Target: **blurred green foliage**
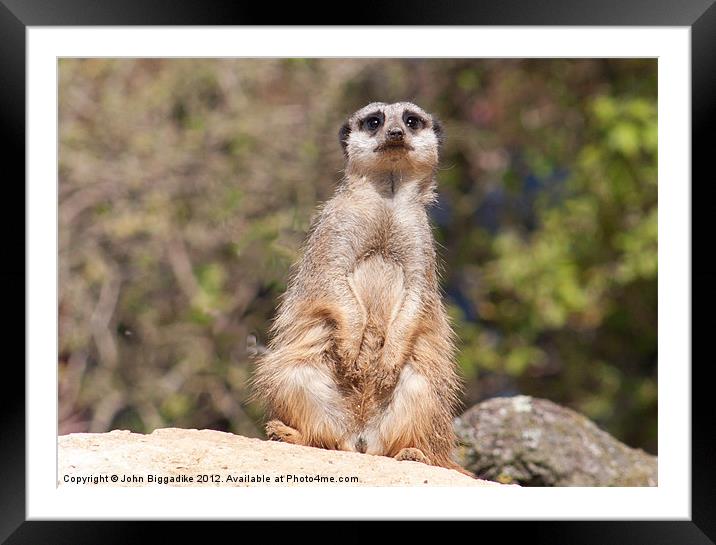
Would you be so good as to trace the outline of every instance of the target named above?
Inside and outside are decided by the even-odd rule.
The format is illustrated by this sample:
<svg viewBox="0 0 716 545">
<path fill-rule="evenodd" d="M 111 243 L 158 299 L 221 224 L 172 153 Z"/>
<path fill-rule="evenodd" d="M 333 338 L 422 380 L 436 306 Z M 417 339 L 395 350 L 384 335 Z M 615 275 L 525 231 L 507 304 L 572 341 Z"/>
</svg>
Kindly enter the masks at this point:
<svg viewBox="0 0 716 545">
<path fill-rule="evenodd" d="M 657 65 L 655 60 L 519 59 L 232 59 L 60 60 L 59 253 L 60 433 L 128 428 L 141 432 L 168 426 L 221 429 L 260 436 L 261 409 L 247 402 L 251 363 L 246 339 L 254 333 L 263 343 L 276 304 L 318 202 L 329 198 L 344 166 L 336 132 L 346 116 L 370 101 L 412 100 L 442 119 L 447 137 L 438 174 L 439 203 L 432 212 L 443 265 L 443 287 L 460 341 L 459 361 L 466 378 L 465 405 L 496 395 L 522 393 L 546 398 L 581 411 L 624 442 L 656 453 L 657 359 Z"/>
</svg>

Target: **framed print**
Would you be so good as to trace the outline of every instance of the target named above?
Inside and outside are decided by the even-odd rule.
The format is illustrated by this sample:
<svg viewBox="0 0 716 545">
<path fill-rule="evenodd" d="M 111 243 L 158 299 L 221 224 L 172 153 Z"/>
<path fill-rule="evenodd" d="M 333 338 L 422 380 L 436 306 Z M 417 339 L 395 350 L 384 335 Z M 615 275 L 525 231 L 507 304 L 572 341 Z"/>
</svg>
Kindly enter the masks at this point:
<svg viewBox="0 0 716 545">
<path fill-rule="evenodd" d="M 3 397 L 0 536 L 9 543 L 40 542 L 56 535 L 73 544 L 142 535 L 145 520 L 476 520 L 546 542 L 599 543 L 709 543 L 714 539 L 713 444 L 704 364 L 693 364 L 693 326 L 706 330 L 710 313 L 692 320 L 692 278 L 699 278 L 697 308 L 713 303 L 710 264 L 692 276 L 692 239 L 709 237 L 707 221 L 692 222 L 692 203 L 711 205 L 708 182 L 691 183 L 706 166 L 705 130 L 713 116 L 715 7 L 707 1 L 651 6 L 646 3 L 557 3 L 548 10 L 515 2 L 402 9 L 387 3 L 377 19 L 362 12 L 348 26 L 329 19 L 320 25 L 286 11 L 270 16 L 221 3 L 183 3 L 169 12 L 128 1 L 108 7 L 10 1 L 0 6 L 4 40 L 2 100 L 7 160 L 20 169 L 6 184 L 26 205 L 3 216 L 9 234 L 26 225 L 24 244 L 12 239 L 4 276 L 12 298 L 25 286 L 25 369 L 6 364 L 7 395 Z M 6 331 L 11 339 L 22 320 L 8 314 Z"/>
</svg>

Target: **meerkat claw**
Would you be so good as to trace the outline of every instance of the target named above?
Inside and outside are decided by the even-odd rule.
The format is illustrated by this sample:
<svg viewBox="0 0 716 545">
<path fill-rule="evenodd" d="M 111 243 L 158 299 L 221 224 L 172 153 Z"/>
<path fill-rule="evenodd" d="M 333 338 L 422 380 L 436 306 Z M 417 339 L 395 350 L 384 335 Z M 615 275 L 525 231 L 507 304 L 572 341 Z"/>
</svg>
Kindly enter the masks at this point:
<svg viewBox="0 0 716 545">
<path fill-rule="evenodd" d="M 294 444 L 302 444 L 302 439 L 299 431 L 286 425 L 279 420 L 271 420 L 265 425 L 266 434 L 269 440 L 278 441 Z"/>
<path fill-rule="evenodd" d="M 412 447 L 405 447 L 393 458 L 399 461 L 415 461 L 423 463 L 429 465 L 431 465 L 429 458 L 423 453 L 420 449 Z"/>
</svg>

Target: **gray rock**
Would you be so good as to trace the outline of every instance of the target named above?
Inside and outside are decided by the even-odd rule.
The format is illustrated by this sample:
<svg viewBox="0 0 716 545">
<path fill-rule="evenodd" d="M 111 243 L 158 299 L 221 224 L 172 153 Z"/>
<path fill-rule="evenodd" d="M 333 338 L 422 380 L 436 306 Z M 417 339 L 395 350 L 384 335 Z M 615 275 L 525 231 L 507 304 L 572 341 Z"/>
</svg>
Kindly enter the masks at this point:
<svg viewBox="0 0 716 545">
<path fill-rule="evenodd" d="M 657 458 L 641 450 L 628 447 L 600 429 L 585 416 L 546 400 L 524 396 L 491 399 L 474 406 L 455 421 L 455 428 L 461 444 L 456 451 L 455 460 L 481 478 L 506 483 L 516 483 L 527 486 L 657 486 Z"/>
</svg>

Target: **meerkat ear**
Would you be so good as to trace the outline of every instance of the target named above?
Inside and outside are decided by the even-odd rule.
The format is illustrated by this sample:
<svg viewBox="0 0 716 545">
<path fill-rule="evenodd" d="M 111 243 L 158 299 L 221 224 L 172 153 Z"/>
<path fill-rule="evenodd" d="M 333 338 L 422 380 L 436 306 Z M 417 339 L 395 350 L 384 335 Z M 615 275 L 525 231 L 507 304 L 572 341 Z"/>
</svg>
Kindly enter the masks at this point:
<svg viewBox="0 0 716 545">
<path fill-rule="evenodd" d="M 350 125 L 347 121 L 339 130 L 339 140 L 343 149 L 343 153 L 347 155 L 347 148 L 348 138 L 351 132 Z"/>
<path fill-rule="evenodd" d="M 433 130 L 440 146 L 444 143 L 445 138 L 441 121 L 434 117 L 433 116 L 432 123 Z"/>
</svg>

